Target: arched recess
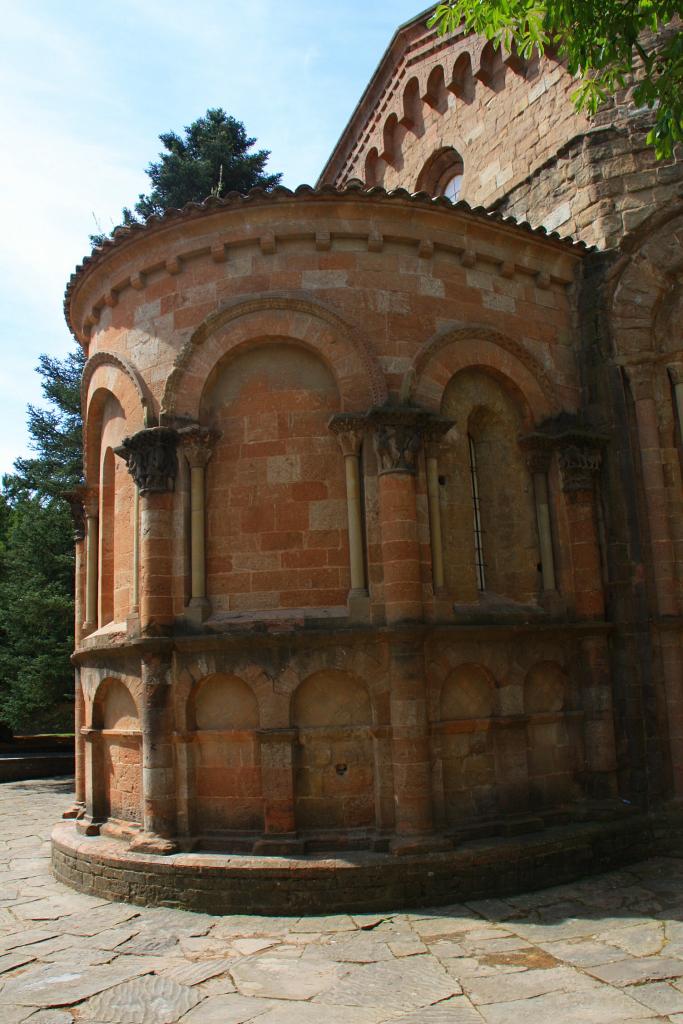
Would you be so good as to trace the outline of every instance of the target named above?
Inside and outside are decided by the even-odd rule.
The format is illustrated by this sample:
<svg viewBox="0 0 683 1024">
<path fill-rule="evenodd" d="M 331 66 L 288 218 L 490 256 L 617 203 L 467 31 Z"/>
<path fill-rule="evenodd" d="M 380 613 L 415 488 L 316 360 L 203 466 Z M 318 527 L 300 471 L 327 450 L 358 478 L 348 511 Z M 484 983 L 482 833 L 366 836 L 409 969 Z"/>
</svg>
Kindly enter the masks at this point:
<svg viewBox="0 0 683 1024">
<path fill-rule="evenodd" d="M 531 806 L 541 809 L 569 801 L 577 796 L 577 788 L 574 778 L 573 764 L 578 738 L 574 736 L 572 721 L 568 716 L 569 690 L 565 672 L 556 662 L 544 661 L 536 664 L 528 671 L 524 684 L 524 712 L 528 716 L 527 737 L 529 784 Z"/>
<path fill-rule="evenodd" d="M 433 68 L 428 77 L 425 92 L 423 98 L 425 103 L 433 109 L 440 113 L 444 113 L 448 106 L 448 94 L 445 82 L 444 69 L 440 64 Z"/>
<path fill-rule="evenodd" d="M 500 45 L 496 46 L 493 41 L 488 41 L 484 46 L 480 56 L 478 69 L 474 75 L 477 79 L 494 92 L 501 92 L 505 87 L 506 67 Z"/>
<path fill-rule="evenodd" d="M 145 385 L 137 371 L 126 361 L 110 353 L 102 352 L 91 357 L 85 364 L 81 386 L 81 400 L 84 425 L 84 468 L 86 483 L 92 487 L 97 480 L 103 412 L 109 396 L 113 397 L 120 406 L 125 423 L 124 430 L 125 434 L 132 434 L 154 421 L 151 412 L 151 400 L 147 395 Z"/>
<path fill-rule="evenodd" d="M 448 87 L 454 94 L 459 99 L 468 104 L 473 102 L 475 94 L 475 80 L 472 71 L 472 62 L 469 52 L 465 51 L 458 56 L 454 63 L 452 76 Z"/>
<path fill-rule="evenodd" d="M 422 346 L 415 358 L 409 390 L 411 400 L 435 412 L 440 412 L 444 390 L 453 376 L 462 369 L 474 367 L 487 368 L 500 377 L 509 381 L 524 398 L 526 422 L 524 426 L 530 428 L 563 410 L 553 383 L 535 358 L 519 343 L 495 330 L 482 325 L 449 328 L 435 335 Z"/>
<path fill-rule="evenodd" d="M 259 725 L 259 712 L 256 697 L 246 682 L 237 676 L 216 673 L 199 682 L 189 696 L 188 725 L 193 736 L 192 755 L 194 798 L 191 802 L 191 829 L 193 834 L 208 837 L 221 833 L 258 832 L 263 829 L 263 808 L 259 742 L 257 732 Z"/>
<path fill-rule="evenodd" d="M 448 674 L 442 686 L 440 704 L 440 720 L 432 726 L 432 732 L 437 764 L 440 768 L 442 777 L 444 827 L 456 827 L 472 821 L 495 817 L 498 807 L 496 788 L 496 768 L 492 725 L 495 697 L 495 681 L 481 665 L 469 663 L 459 665 Z"/>
<path fill-rule="evenodd" d="M 123 681 L 116 679 L 106 679 L 99 686 L 95 694 L 92 712 L 92 727 L 100 733 L 94 741 L 96 748 L 95 764 L 91 783 L 93 787 L 93 805 L 96 816 L 134 824 L 142 824 L 142 767 L 139 713 L 133 696 Z"/>
<path fill-rule="evenodd" d="M 370 188 L 383 185 L 384 173 L 387 164 L 380 157 L 376 146 L 372 146 L 368 151 L 366 155 L 364 167 L 364 180 L 367 187 Z"/>
<path fill-rule="evenodd" d="M 372 735 L 372 712 L 370 696 L 365 684 L 347 672 L 323 669 L 302 682 L 292 695 L 291 722 L 298 729 L 298 747 L 295 776 L 295 812 L 298 829 L 319 831 L 337 830 L 346 832 L 374 827 L 376 821 L 375 798 L 375 770 Z"/>
<path fill-rule="evenodd" d="M 99 533 L 99 594 L 98 623 L 100 627 L 114 621 L 115 566 L 116 560 L 116 540 L 115 519 L 116 497 L 116 472 L 114 451 L 108 446 L 103 453 L 99 493 L 100 500 L 99 511 L 100 528 Z"/>
<path fill-rule="evenodd" d="M 398 169 L 402 166 L 401 151 L 401 143 L 405 132 L 400 123 L 396 113 L 391 113 L 386 120 L 383 130 L 383 150 L 381 154 L 381 158 L 385 163 L 389 164 Z"/>
<path fill-rule="evenodd" d="M 251 343 L 266 338 L 286 338 L 316 352 L 330 368 L 336 379 L 343 411 L 363 411 L 386 400 L 387 394 L 384 376 L 370 348 L 356 328 L 349 325 L 333 311 L 299 296 L 273 295 L 240 300 L 208 318 L 194 333 L 180 353 L 167 382 L 161 406 L 161 417 L 181 416 L 197 420 L 201 398 L 209 374 L 232 350 L 247 342 Z"/>
<path fill-rule="evenodd" d="M 423 116 L 419 82 L 417 77 L 413 76 L 406 84 L 404 89 L 402 102 L 403 114 L 400 123 L 417 137 L 421 136 L 424 132 L 424 120 Z"/>
<path fill-rule="evenodd" d="M 233 349 L 209 374 L 200 405 L 200 421 L 211 426 L 220 435 L 207 470 L 207 589 L 214 611 L 258 611 L 270 608 L 342 607 L 346 602 L 349 586 L 348 524 L 344 462 L 338 443 L 328 428 L 329 418 L 340 410 L 340 396 L 333 372 L 315 349 L 274 335 Z"/>
<path fill-rule="evenodd" d="M 613 328 L 611 334 L 614 345 L 614 355 L 624 357 L 640 355 L 658 350 L 662 352 L 675 351 L 683 347 L 683 328 L 679 319 L 671 315 L 680 304 L 681 278 L 683 271 L 683 210 L 679 202 L 654 214 L 621 242 L 623 254 L 610 273 L 608 286 L 610 290 L 608 297 Z"/>
</svg>

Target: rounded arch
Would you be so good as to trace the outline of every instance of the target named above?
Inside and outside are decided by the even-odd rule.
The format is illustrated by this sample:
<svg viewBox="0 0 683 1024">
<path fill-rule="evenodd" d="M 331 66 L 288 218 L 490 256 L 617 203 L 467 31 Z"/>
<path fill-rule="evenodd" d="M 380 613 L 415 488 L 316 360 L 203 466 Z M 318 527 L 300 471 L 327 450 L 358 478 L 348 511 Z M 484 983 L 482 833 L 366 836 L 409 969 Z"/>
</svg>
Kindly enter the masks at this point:
<svg viewBox="0 0 683 1024">
<path fill-rule="evenodd" d="M 424 130 L 424 123 L 422 111 L 422 103 L 420 93 L 420 87 L 418 78 L 414 76 L 408 80 L 403 91 L 402 102 L 403 114 L 401 120 L 401 124 L 417 136 L 421 135 Z"/>
<path fill-rule="evenodd" d="M 190 705 L 188 723 L 191 730 L 213 731 L 234 730 L 253 730 L 259 727 L 259 710 L 257 698 L 251 686 L 239 676 L 215 673 L 199 681 L 190 695 L 189 701 Z"/>
<path fill-rule="evenodd" d="M 668 321 L 667 312 L 675 302 L 676 291 L 680 294 L 683 266 L 683 208 L 679 200 L 667 208 L 656 212 L 622 241 L 622 254 L 612 270 L 609 281 L 609 304 L 611 309 L 613 329 L 611 333 L 616 355 L 634 355 L 651 351 L 657 346 L 658 336 L 666 332 L 657 331 L 660 319 Z M 679 326 L 679 336 L 670 347 L 675 350 L 683 343 Z"/>
<path fill-rule="evenodd" d="M 481 719 L 490 717 L 494 714 L 495 694 L 495 681 L 490 673 L 481 665 L 474 663 L 463 663 L 451 671 L 446 678 L 441 689 L 440 706 L 440 714 L 441 720 Z"/>
<path fill-rule="evenodd" d="M 294 691 L 291 698 L 291 720 L 293 725 L 302 728 L 338 726 L 368 726 L 372 720 L 372 710 L 370 693 L 365 683 L 350 673 L 334 669 L 322 669 L 305 678 Z"/>
<path fill-rule="evenodd" d="M 448 87 L 454 94 L 458 98 L 469 104 L 473 101 L 475 93 L 475 82 L 472 69 L 472 62 L 470 53 L 467 50 L 460 53 L 454 63 L 451 81 Z"/>
<path fill-rule="evenodd" d="M 197 420 L 204 385 L 214 367 L 231 351 L 244 343 L 272 337 L 299 344 L 316 352 L 331 369 L 337 382 L 343 410 L 360 411 L 386 400 L 386 386 L 382 372 L 368 346 L 355 330 L 333 311 L 303 298 L 279 295 L 241 300 L 211 316 L 197 329 L 181 351 L 167 382 L 161 406 L 161 417 L 184 416 Z"/>
<path fill-rule="evenodd" d="M 129 731 L 139 731 L 139 710 L 134 696 L 127 684 L 121 679 L 107 677 L 99 683 L 93 697 L 92 710 L 92 729 L 115 729 Z"/>
<path fill-rule="evenodd" d="M 431 107 L 439 113 L 443 113 L 447 107 L 447 92 L 446 88 L 444 70 L 441 65 L 436 65 L 429 74 L 423 99 Z"/>
<path fill-rule="evenodd" d="M 517 394 L 522 396 L 530 419 L 529 427 L 562 410 L 555 387 L 545 372 L 530 353 L 516 342 L 499 332 L 487 327 L 473 326 L 452 328 L 438 334 L 426 342 L 419 351 L 414 361 L 409 391 L 411 400 L 435 412 L 440 412 L 444 390 L 455 374 L 464 369 L 477 367 L 490 372 L 515 389 Z"/>
<path fill-rule="evenodd" d="M 96 483 L 99 473 L 100 449 L 103 415 L 108 401 L 113 400 L 120 410 L 119 414 L 125 422 L 124 434 L 132 434 L 146 426 L 149 406 L 143 402 L 137 385 L 117 363 L 111 362 L 107 360 L 96 363 L 83 378 L 81 391 L 83 416 L 84 468 L 86 482 L 91 486 Z M 86 362 L 86 371 L 93 360 L 97 357 Z"/>
<path fill-rule="evenodd" d="M 103 367 L 110 367 L 127 378 L 136 393 L 142 412 L 143 426 L 153 426 L 153 400 L 142 377 L 137 369 L 126 359 L 108 351 L 99 351 L 88 359 L 84 367 L 81 382 L 81 399 L 82 411 L 84 419 L 87 411 L 89 391 L 92 379 L 97 370 Z M 116 394 L 116 388 L 112 378 L 110 389 Z"/>
<path fill-rule="evenodd" d="M 416 191 L 423 191 L 434 197 L 444 195 L 448 183 L 456 176 L 462 176 L 464 172 L 464 163 L 459 151 L 453 146 L 446 146 L 439 149 L 430 156 L 424 165 L 418 176 L 416 184 Z"/>
<path fill-rule="evenodd" d="M 388 117 L 384 125 L 382 138 L 383 140 L 383 151 L 380 158 L 394 167 L 398 161 L 397 159 L 400 153 L 400 145 L 398 137 L 399 125 L 398 117 L 396 113 L 391 113 Z"/>
</svg>

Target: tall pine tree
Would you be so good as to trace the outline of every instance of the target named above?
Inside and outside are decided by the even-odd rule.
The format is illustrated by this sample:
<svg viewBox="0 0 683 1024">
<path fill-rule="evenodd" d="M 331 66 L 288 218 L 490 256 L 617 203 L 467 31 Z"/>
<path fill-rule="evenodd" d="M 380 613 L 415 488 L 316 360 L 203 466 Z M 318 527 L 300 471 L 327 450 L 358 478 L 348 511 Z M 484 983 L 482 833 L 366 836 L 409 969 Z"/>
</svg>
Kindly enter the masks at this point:
<svg viewBox="0 0 683 1024">
<path fill-rule="evenodd" d="M 69 659 L 73 644 L 73 535 L 69 506 L 62 494 L 81 483 L 82 449 L 80 414 L 80 380 L 84 359 L 80 348 L 61 360 L 41 355 L 38 369 L 47 408 L 28 406 L 28 425 L 34 457 L 16 459 L 13 473 L 3 477 L 0 514 L 0 718 L 17 731 L 68 727 L 73 674 Z"/>
</svg>

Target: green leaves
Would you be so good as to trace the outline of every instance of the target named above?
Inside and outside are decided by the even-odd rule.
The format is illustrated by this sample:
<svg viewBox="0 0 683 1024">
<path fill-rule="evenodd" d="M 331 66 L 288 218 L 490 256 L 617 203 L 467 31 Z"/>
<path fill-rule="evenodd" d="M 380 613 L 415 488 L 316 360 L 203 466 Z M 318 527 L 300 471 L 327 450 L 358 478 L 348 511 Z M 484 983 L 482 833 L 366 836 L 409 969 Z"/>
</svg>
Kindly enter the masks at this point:
<svg viewBox="0 0 683 1024">
<path fill-rule="evenodd" d="M 520 54 L 528 59 L 535 47 L 541 54 L 550 46 L 580 82 L 572 98 L 576 108 L 592 116 L 617 91 L 634 83 L 633 100 L 636 107 L 645 107 L 655 112 L 655 123 L 647 137 L 658 159 L 672 156 L 674 144 L 683 140 L 683 34 L 674 30 L 658 38 L 652 37 L 683 12 L 680 0 L 547 0 L 448 0 L 438 5 L 428 23 L 443 34 L 462 29 L 480 34 L 509 50 L 514 40 Z"/>
</svg>

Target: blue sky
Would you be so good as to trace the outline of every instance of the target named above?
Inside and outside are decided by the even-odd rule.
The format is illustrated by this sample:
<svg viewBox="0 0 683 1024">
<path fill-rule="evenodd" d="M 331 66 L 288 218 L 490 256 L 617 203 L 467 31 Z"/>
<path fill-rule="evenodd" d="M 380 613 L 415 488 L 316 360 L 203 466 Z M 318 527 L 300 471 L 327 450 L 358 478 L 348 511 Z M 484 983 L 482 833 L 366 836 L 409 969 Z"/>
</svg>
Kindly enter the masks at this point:
<svg viewBox="0 0 683 1024">
<path fill-rule="evenodd" d="M 420 5 L 401 0 L 317 5 L 296 1 L 274 6 L 257 0 L 195 0 L 194 4 L 175 0 L 87 0 L 0 0 L 0 107 L 2 130 L 0 173 L 0 473 L 10 470 L 15 456 L 27 453 L 26 404 L 40 402 L 39 379 L 34 370 L 41 351 L 63 356 L 73 343 L 62 318 L 62 299 L 66 279 L 88 249 L 88 233 L 117 224 L 122 205 L 130 205 L 149 184 L 144 169 L 160 150 L 159 132 L 184 127 L 211 106 L 221 106 L 242 121 L 261 146 L 272 151 L 269 169 L 283 171 L 285 185 L 314 182 L 396 27 L 420 11 Z"/>
</svg>

